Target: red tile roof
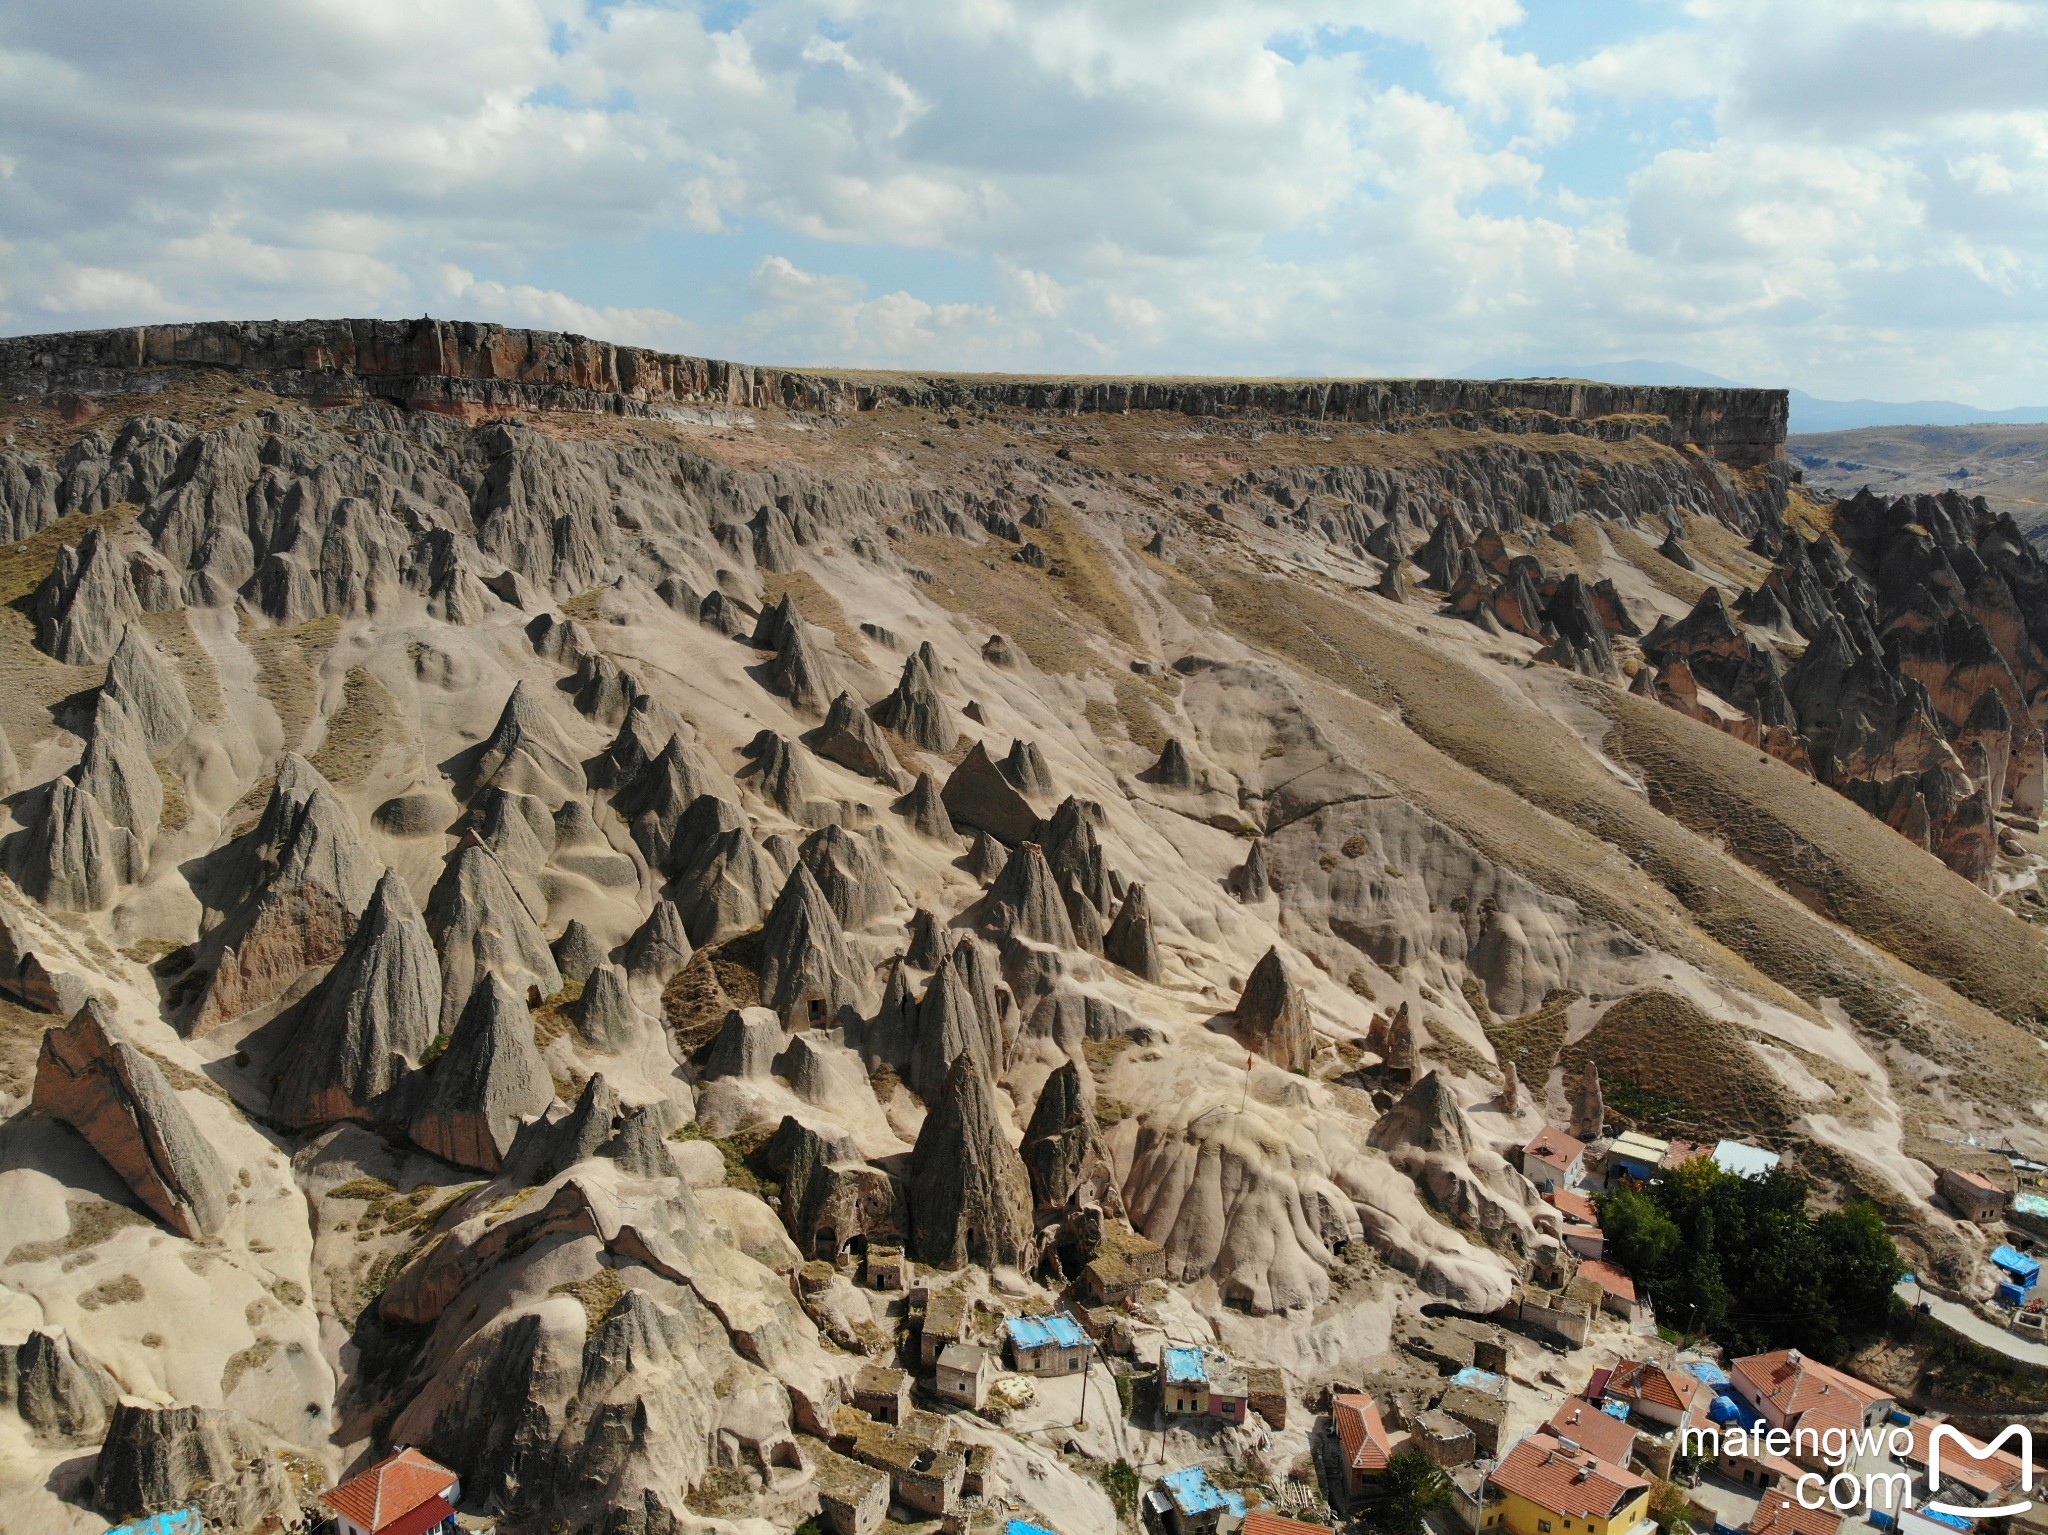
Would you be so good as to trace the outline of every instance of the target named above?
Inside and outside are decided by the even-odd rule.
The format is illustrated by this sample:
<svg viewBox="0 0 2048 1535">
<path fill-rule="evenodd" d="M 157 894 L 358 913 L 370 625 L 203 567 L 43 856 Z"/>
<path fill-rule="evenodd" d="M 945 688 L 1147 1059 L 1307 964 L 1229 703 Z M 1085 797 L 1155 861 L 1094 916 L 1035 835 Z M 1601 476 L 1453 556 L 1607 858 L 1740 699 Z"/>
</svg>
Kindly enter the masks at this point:
<svg viewBox="0 0 2048 1535">
<path fill-rule="evenodd" d="M 1835 1535 L 1842 1522 L 1842 1514 L 1828 1508 L 1806 1508 L 1782 1492 L 1773 1491 L 1766 1494 L 1746 1528 L 1750 1535 Z"/>
<path fill-rule="evenodd" d="M 1248 1512 L 1241 1527 L 1243 1535 L 1330 1535 L 1329 1528 L 1275 1514 L 1263 1508 L 1256 1508 Z"/>
<path fill-rule="evenodd" d="M 1563 1403 L 1544 1427 L 1561 1439 L 1570 1439 L 1602 1460 L 1618 1466 L 1625 1466 L 1633 1452 L 1636 1431 L 1625 1422 L 1580 1399 L 1570 1398 Z"/>
<path fill-rule="evenodd" d="M 2025 1462 L 2005 1450 L 1989 1451 L 1982 1441 L 1971 1435 L 1961 1434 L 1966 1445 L 1978 1458 L 1948 1450 L 1942 1458 L 1941 1472 L 1944 1483 L 1953 1480 L 1973 1489 L 1988 1500 L 1990 1495 L 2011 1488 L 2023 1488 L 2027 1474 Z M 1922 1467 L 1927 1466 L 1934 1422 L 1916 1417 L 1908 1425 L 1913 1443 L 1902 1458 L 1912 1465 Z"/>
<path fill-rule="evenodd" d="M 1741 1393 L 1759 1405 L 1768 1403 L 1784 1424 L 1790 1427 L 1810 1418 L 1813 1426 L 1838 1421 L 1853 1426 L 1876 1404 L 1892 1400 L 1892 1394 L 1790 1349 L 1735 1360 L 1730 1367 L 1731 1378 Z"/>
<path fill-rule="evenodd" d="M 1680 1139 L 1672 1141 L 1660 1165 L 1665 1168 L 1675 1168 L 1708 1154 L 1711 1148 Z"/>
<path fill-rule="evenodd" d="M 444 1497 L 438 1495 L 421 1504 L 410 1512 L 379 1530 L 375 1535 L 425 1535 L 439 1526 L 456 1511 Z"/>
<path fill-rule="evenodd" d="M 1548 1433 L 1536 1433 L 1519 1441 L 1489 1477 L 1490 1485 L 1519 1496 L 1562 1517 L 1606 1519 L 1649 1490 L 1649 1480 L 1604 1461 L 1584 1450 L 1570 1451 Z"/>
<path fill-rule="evenodd" d="M 412 1448 L 404 1448 L 322 1495 L 320 1500 L 334 1511 L 378 1535 L 385 1532 L 415 1510 L 446 1493 L 458 1482 L 457 1474 Z"/>
<path fill-rule="evenodd" d="M 1525 1146 L 1524 1153 L 1561 1171 L 1567 1171 L 1573 1162 L 1585 1154 L 1585 1144 L 1561 1130 L 1547 1126 Z"/>
<path fill-rule="evenodd" d="M 1652 1363 L 1623 1359 L 1616 1367 L 1605 1389 L 1608 1395 L 1672 1410 L 1690 1411 L 1706 1392 L 1705 1384 L 1689 1372 L 1669 1370 Z"/>
<path fill-rule="evenodd" d="M 1544 1194 L 1544 1199 L 1571 1221 L 1598 1229 L 1599 1221 L 1597 1210 L 1591 1199 L 1576 1191 L 1565 1189 L 1551 1189 Z"/>
<path fill-rule="evenodd" d="M 1609 1294 L 1633 1304 L 1637 1300 L 1636 1288 L 1632 1279 L 1619 1268 L 1602 1260 L 1584 1259 L 1579 1266 L 1579 1277 L 1592 1280 Z"/>
<path fill-rule="evenodd" d="M 1383 1471 L 1391 1460 L 1391 1446 L 1375 1399 L 1367 1395 L 1346 1393 L 1335 1395 L 1332 1400 L 1332 1416 L 1343 1448 L 1346 1464 L 1353 1469 L 1368 1472 Z"/>
<path fill-rule="evenodd" d="M 1983 1193 L 2003 1196 L 2004 1190 L 1995 1182 L 1988 1177 L 1975 1171 L 1959 1168 L 1944 1169 L 1945 1176 L 1951 1180 L 1963 1183 L 1974 1188 Z"/>
</svg>

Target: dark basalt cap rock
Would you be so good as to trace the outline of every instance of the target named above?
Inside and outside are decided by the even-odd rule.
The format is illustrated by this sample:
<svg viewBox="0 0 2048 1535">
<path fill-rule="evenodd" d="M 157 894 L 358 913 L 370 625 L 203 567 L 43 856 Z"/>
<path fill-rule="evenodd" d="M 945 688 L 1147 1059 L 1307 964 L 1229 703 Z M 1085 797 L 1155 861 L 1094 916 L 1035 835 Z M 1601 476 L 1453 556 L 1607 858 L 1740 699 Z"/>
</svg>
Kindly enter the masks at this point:
<svg viewBox="0 0 2048 1535">
<path fill-rule="evenodd" d="M 911 1230 L 910 1249 L 916 1261 L 950 1269 L 972 1262 L 988 1266 L 1027 1265 L 1032 1255 L 1033 1215 L 1030 1179 L 1020 1156 L 1010 1144 L 999 1115 L 994 1090 L 982 1066 L 969 1055 L 955 1060 L 918 1136 L 908 1162 L 908 1202 Z"/>
<path fill-rule="evenodd" d="M 496 1172 L 526 1119 L 542 1114 L 555 1100 L 552 1080 L 537 1048 L 532 1018 L 523 1000 L 499 974 L 491 973 L 474 989 L 445 1051 L 431 1069 L 424 1099 L 409 1127 L 412 1140 L 425 1150 L 453 1164 Z"/>
<path fill-rule="evenodd" d="M 271 1115 L 288 1126 L 307 1126 L 336 1120 L 374 1117 L 382 1102 L 432 1042 L 441 1024 L 441 971 L 428 929 L 404 881 L 394 871 L 385 871 L 338 962 L 297 1008 L 293 1032 L 279 1059 L 279 1075 L 271 1097 Z"/>
<path fill-rule="evenodd" d="M 988 753 L 985 744 L 977 741 L 948 777 L 941 796 L 953 824 L 988 833 L 1012 847 L 1038 834 L 1039 816 Z"/>
<path fill-rule="evenodd" d="M 1277 948 L 1269 949 L 1249 976 L 1235 1011 L 1238 1037 L 1251 1048 L 1285 1070 L 1306 1071 L 1312 1061 L 1316 1037 L 1306 992 L 1295 981 Z"/>
<path fill-rule="evenodd" d="M 111 1019 L 98 1000 L 88 1001 L 68 1025 L 46 1031 L 38 1057 L 31 1103 L 35 1111 L 70 1125 L 93 1147 L 146 1207 L 176 1233 L 194 1239 L 217 1234 L 227 1219 L 229 1180 L 213 1148 L 167 1082 L 156 1062 L 115 1033 Z"/>
</svg>

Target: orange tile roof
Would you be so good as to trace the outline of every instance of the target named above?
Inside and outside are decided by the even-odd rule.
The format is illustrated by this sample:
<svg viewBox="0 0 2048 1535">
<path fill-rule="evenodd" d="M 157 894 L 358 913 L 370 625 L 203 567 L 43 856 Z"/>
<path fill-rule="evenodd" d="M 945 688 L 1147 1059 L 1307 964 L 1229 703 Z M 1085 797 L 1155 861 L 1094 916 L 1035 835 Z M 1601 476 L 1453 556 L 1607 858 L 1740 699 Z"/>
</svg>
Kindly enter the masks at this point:
<svg viewBox="0 0 2048 1535">
<path fill-rule="evenodd" d="M 1346 1464 L 1353 1469 L 1369 1472 L 1384 1470 L 1391 1460 L 1391 1447 L 1376 1400 L 1368 1395 L 1345 1393 L 1332 1397 L 1332 1415 L 1344 1452 Z"/>
<path fill-rule="evenodd" d="M 1773 1491 L 1766 1494 L 1746 1528 L 1750 1535 L 1836 1535 L 1842 1522 L 1842 1514 L 1828 1508 L 1807 1508 L 1780 1492 Z"/>
<path fill-rule="evenodd" d="M 1561 1171 L 1568 1170 L 1572 1162 L 1585 1154 L 1585 1144 L 1561 1130 L 1547 1126 L 1525 1146 L 1524 1153 Z"/>
<path fill-rule="evenodd" d="M 1706 1391 L 1704 1383 L 1688 1372 L 1668 1370 L 1653 1363 L 1624 1359 L 1617 1364 L 1606 1386 L 1607 1394 L 1627 1400 L 1638 1401 L 1669 1409 L 1689 1411 Z"/>
<path fill-rule="evenodd" d="M 1672 1141 L 1660 1165 L 1665 1168 L 1675 1168 L 1708 1154 L 1711 1148 L 1680 1139 Z"/>
<path fill-rule="evenodd" d="M 1730 1367 L 1731 1378 L 1754 1403 L 1768 1403 L 1786 1425 L 1792 1426 L 1810 1416 L 1817 1421 L 1857 1423 L 1872 1406 L 1892 1399 L 1892 1394 L 1790 1349 L 1735 1360 Z"/>
<path fill-rule="evenodd" d="M 1973 1170 L 1958 1168 L 1944 1169 L 1946 1177 L 1973 1187 L 1981 1192 L 2003 1196 L 2004 1191 L 2001 1186 L 1986 1176 Z"/>
<path fill-rule="evenodd" d="M 2025 1462 L 2005 1450 L 1989 1451 L 1984 1443 L 1974 1436 L 1962 1434 L 1965 1444 L 1982 1459 L 1951 1452 L 1944 1455 L 1941 1467 L 1943 1481 L 1955 1480 L 1985 1496 L 2023 1486 L 2027 1475 Z M 1902 1457 L 1910 1464 L 1924 1467 L 1928 1462 L 1934 1422 L 1916 1417 L 1908 1424 L 1913 1443 Z"/>
<path fill-rule="evenodd" d="M 1275 1514 L 1263 1508 L 1255 1508 L 1248 1512 L 1241 1527 L 1243 1535 L 1330 1535 L 1329 1528 Z"/>
<path fill-rule="evenodd" d="M 1591 1199 L 1576 1191 L 1565 1189 L 1551 1189 L 1544 1194 L 1544 1199 L 1573 1222 L 1598 1228 L 1599 1220 L 1597 1210 Z"/>
<path fill-rule="evenodd" d="M 1593 1280 L 1605 1292 L 1634 1304 L 1637 1298 L 1636 1288 L 1632 1279 L 1619 1268 L 1602 1260 L 1584 1259 L 1579 1266 L 1579 1277 Z"/>
<path fill-rule="evenodd" d="M 338 1514 L 373 1532 L 380 1532 L 429 1501 L 445 1493 L 458 1481 L 457 1474 L 410 1447 L 400 1450 L 321 1496 L 321 1500 Z"/>
<path fill-rule="evenodd" d="M 1490 1484 L 1562 1517 L 1609 1519 L 1650 1488 L 1649 1480 L 1605 1461 L 1585 1450 L 1570 1451 L 1548 1433 L 1540 1432 L 1519 1440 L 1489 1478 Z"/>
<path fill-rule="evenodd" d="M 1561 1439 L 1570 1439 L 1602 1460 L 1618 1466 L 1625 1466 L 1633 1451 L 1636 1431 L 1625 1422 L 1578 1398 L 1572 1398 L 1565 1401 L 1544 1427 Z"/>
</svg>

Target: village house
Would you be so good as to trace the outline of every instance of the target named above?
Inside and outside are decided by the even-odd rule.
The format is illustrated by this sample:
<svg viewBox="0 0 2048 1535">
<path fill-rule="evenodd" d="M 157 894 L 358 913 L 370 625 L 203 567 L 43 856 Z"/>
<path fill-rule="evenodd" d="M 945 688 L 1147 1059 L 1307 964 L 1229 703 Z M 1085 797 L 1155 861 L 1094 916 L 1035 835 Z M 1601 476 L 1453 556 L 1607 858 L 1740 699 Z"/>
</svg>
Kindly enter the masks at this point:
<svg viewBox="0 0 2048 1535">
<path fill-rule="evenodd" d="M 1961 1168 L 1949 1167 L 1941 1169 L 1938 1182 L 1939 1191 L 1961 1218 L 1976 1224 L 1995 1224 L 2003 1217 L 2007 1201 L 2006 1192 L 2000 1185 L 1982 1173 Z"/>
<path fill-rule="evenodd" d="M 1584 1178 L 1586 1147 L 1584 1143 L 1561 1130 L 1547 1126 L 1523 1147 L 1521 1157 L 1522 1172 L 1540 1191 L 1576 1187 Z"/>
<path fill-rule="evenodd" d="M 1683 1431 L 1686 1427 L 1703 1422 L 1711 1403 L 1711 1394 L 1704 1382 L 1689 1372 L 1625 1358 L 1614 1367 L 1602 1391 L 1603 1400 L 1623 1404 L 1633 1416 L 1667 1429 Z"/>
<path fill-rule="evenodd" d="M 922 1368 L 929 1370 L 935 1367 L 938 1357 L 950 1343 L 974 1341 L 974 1303 L 964 1290 L 957 1288 L 933 1292 L 926 1301 L 920 1336 L 920 1360 Z"/>
<path fill-rule="evenodd" d="M 1329 1535 L 1328 1527 L 1281 1516 L 1261 1507 L 1248 1510 L 1242 1528 L 1242 1535 Z"/>
<path fill-rule="evenodd" d="M 1843 1522 L 1843 1515 L 1829 1508 L 1808 1508 L 1798 1502 L 1795 1496 L 1774 1492 L 1765 1496 L 1745 1528 L 1746 1535 L 1836 1535 Z"/>
<path fill-rule="evenodd" d="M 1430 1409 L 1416 1414 L 1409 1422 L 1408 1428 L 1411 1444 L 1434 1465 L 1447 1471 L 1472 1465 L 1478 1457 L 1477 1437 L 1469 1426 L 1439 1409 Z"/>
<path fill-rule="evenodd" d="M 1354 1393 L 1337 1393 L 1331 1397 L 1330 1424 L 1343 1470 L 1344 1490 L 1348 1496 L 1357 1496 L 1386 1470 L 1394 1452 L 1378 1405 L 1372 1396 Z"/>
<path fill-rule="evenodd" d="M 1473 1368 L 1459 1373 L 1445 1390 L 1437 1405 L 1441 1411 L 1472 1429 L 1479 1454 L 1491 1457 L 1499 1454 L 1502 1435 L 1508 1412 L 1505 1379 Z"/>
<path fill-rule="evenodd" d="M 1637 1432 L 1625 1419 L 1610 1414 L 1584 1398 L 1568 1398 L 1543 1427 L 1560 1440 L 1587 1450 L 1599 1459 L 1617 1466 L 1629 1466 L 1634 1455 Z"/>
<path fill-rule="evenodd" d="M 1165 1535 L 1229 1535 L 1240 1528 L 1247 1514 L 1247 1503 L 1242 1493 L 1217 1488 L 1199 1464 L 1161 1477 L 1147 1493 L 1143 1507 L 1148 1521 Z"/>
<path fill-rule="evenodd" d="M 2025 1501 L 2032 1470 L 2028 1461 L 2003 1449 L 1993 1450 L 1975 1437 L 1950 1428 L 1964 1440 L 1964 1454 L 1949 1444 L 1940 1459 L 1941 1486 L 1938 1496 L 1945 1502 L 1979 1507 Z M 1937 1425 L 1933 1420 L 1914 1417 L 1907 1426 L 1913 1442 L 1896 1460 L 1916 1477 L 1910 1490 L 1914 1501 L 1926 1495 L 1934 1431 Z"/>
<path fill-rule="evenodd" d="M 854 1460 L 826 1447 L 813 1451 L 815 1485 L 818 1491 L 821 1512 L 835 1535 L 875 1535 L 887 1517 L 891 1479 L 885 1471 Z"/>
<path fill-rule="evenodd" d="M 1583 1347 L 1588 1340 L 1597 1301 L 1589 1304 L 1584 1298 L 1531 1284 L 1520 1287 L 1511 1305 L 1515 1318 L 1553 1334 L 1575 1347 Z"/>
<path fill-rule="evenodd" d="M 1596 1209 L 1591 1199 L 1575 1190 L 1553 1189 L 1544 1194 L 1545 1201 L 1559 1212 L 1563 1222 L 1561 1236 L 1564 1245 L 1581 1258 L 1601 1259 L 1604 1254 L 1604 1236 Z"/>
<path fill-rule="evenodd" d="M 1014 1317 L 1006 1320 L 1004 1326 L 1012 1367 L 1018 1373 L 1036 1376 L 1053 1376 L 1080 1373 L 1086 1369 L 1092 1344 L 1086 1333 L 1068 1312 L 1058 1312 L 1044 1317 Z"/>
<path fill-rule="evenodd" d="M 952 1511 L 961 1495 L 965 1472 L 965 1454 L 953 1444 L 951 1422 L 937 1414 L 911 1409 L 897 1425 L 881 1424 L 851 1405 L 839 1407 L 832 1417 L 831 1448 L 888 1474 L 895 1499 L 906 1507 L 940 1519 Z"/>
<path fill-rule="evenodd" d="M 1260 1416 L 1271 1429 L 1280 1430 L 1286 1427 L 1288 1404 L 1288 1391 L 1284 1372 L 1279 1367 L 1253 1367 L 1246 1370 L 1249 1409 Z"/>
<path fill-rule="evenodd" d="M 1624 1178 L 1647 1184 L 1663 1166 L 1671 1150 L 1671 1142 L 1636 1131 L 1627 1131 L 1614 1138 L 1605 1155 L 1603 1176 L 1608 1187 L 1613 1187 L 1618 1179 Z"/>
<path fill-rule="evenodd" d="M 1571 1448 L 1547 1433 L 1536 1433 L 1519 1440 L 1487 1479 L 1481 1524 L 1483 1530 L 1501 1530 L 1510 1535 L 1631 1535 L 1648 1525 L 1650 1479 L 1604 1461 L 1583 1448 Z"/>
<path fill-rule="evenodd" d="M 1249 1409 L 1249 1386 L 1247 1372 L 1240 1366 L 1226 1359 L 1212 1361 L 1209 1373 L 1208 1410 L 1210 1416 L 1224 1422 L 1243 1424 Z"/>
<path fill-rule="evenodd" d="M 1716 1458 L 1716 1465 L 1723 1476 L 1764 1493 L 1794 1489 L 1803 1471 L 1797 1464 L 1760 1447 L 1753 1453 L 1735 1450 L 1734 1445 L 1741 1441 L 1723 1440 L 1721 1449 Z"/>
<path fill-rule="evenodd" d="M 1624 1320 L 1632 1320 L 1637 1302 L 1637 1292 L 1633 1279 L 1618 1267 L 1601 1259 L 1586 1259 L 1581 1262 L 1574 1284 L 1582 1286 L 1589 1284 L 1597 1288 L 1599 1305 L 1603 1310 Z"/>
<path fill-rule="evenodd" d="M 1738 1359 L 1729 1366 L 1730 1387 L 1769 1427 L 1782 1427 L 1813 1443 L 1831 1426 L 1851 1430 L 1883 1424 L 1895 1404 L 1890 1393 L 1809 1358 L 1794 1348 Z M 1795 1442 L 1793 1459 L 1811 1465 L 1811 1457 Z"/>
<path fill-rule="evenodd" d="M 1122 1306 L 1136 1299 L 1146 1283 L 1163 1279 L 1165 1272 L 1165 1251 L 1160 1245 L 1118 1221 L 1105 1222 L 1100 1244 L 1082 1272 L 1082 1289 L 1092 1305 Z"/>
<path fill-rule="evenodd" d="M 426 1535 L 430 1532 L 454 1528 L 455 1505 L 461 1500 L 459 1475 L 412 1448 L 403 1448 L 320 1496 L 320 1501 L 334 1513 L 338 1535 Z"/>
<path fill-rule="evenodd" d="M 986 1405 L 995 1365 L 987 1349 L 975 1344 L 954 1343 L 947 1346 L 936 1361 L 934 1388 L 940 1399 L 978 1410 Z"/>
<path fill-rule="evenodd" d="M 1162 1410 L 1170 1416 L 1207 1415 L 1208 1409 L 1209 1360 L 1205 1351 L 1201 1347 L 1169 1345 L 1161 1348 L 1158 1371 Z"/>
<path fill-rule="evenodd" d="M 855 1374 L 852 1390 L 852 1404 L 879 1422 L 898 1425 L 910 1406 L 910 1376 L 903 1370 L 870 1363 L 862 1366 Z"/>
<path fill-rule="evenodd" d="M 908 1277 L 908 1267 L 901 1247 L 889 1245 L 873 1245 L 868 1248 L 865 1260 L 865 1274 L 867 1286 L 878 1291 L 893 1292 L 904 1290 Z"/>
</svg>

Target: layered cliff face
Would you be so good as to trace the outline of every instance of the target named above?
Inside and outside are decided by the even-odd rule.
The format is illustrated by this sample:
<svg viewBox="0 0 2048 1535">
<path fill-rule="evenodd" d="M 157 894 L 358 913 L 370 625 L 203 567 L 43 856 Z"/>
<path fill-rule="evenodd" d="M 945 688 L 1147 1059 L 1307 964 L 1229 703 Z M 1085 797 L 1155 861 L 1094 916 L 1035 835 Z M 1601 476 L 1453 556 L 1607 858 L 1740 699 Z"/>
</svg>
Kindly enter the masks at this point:
<svg viewBox="0 0 2048 1535">
<path fill-rule="evenodd" d="M 48 1468 L 99 1432 L 112 1388 L 329 1476 L 402 1439 L 448 1459 L 507 1530 L 675 1528 L 704 1513 L 803 1515 L 807 1444 L 902 1319 L 848 1276 L 880 1245 L 1048 1305 L 1105 1222 L 1126 1221 L 1162 1252 L 1166 1278 L 1140 1298 L 1159 1327 L 1218 1335 L 1309 1391 L 1385 1347 L 1399 1306 L 1501 1304 L 1552 1220 L 1499 1152 L 1567 1119 L 1588 1061 L 1602 1074 L 1609 1124 L 1766 1138 L 1836 1184 L 1876 1196 L 1931 1262 L 1963 1252 L 1914 1139 L 1978 1133 L 2045 1154 L 2039 805 L 2048 572 L 1999 520 L 1964 502 L 1817 504 L 1787 487 L 1780 394 L 1521 383 L 990 380 L 778 373 L 478 325 L 341 323 L 163 328 L 0 342 L 3 727 L 6 984 L 60 1030 L 1 1035 L 0 1197 L 24 1233 L 0 1258 L 10 1347 L 62 1320 L 68 1406 L 23 1416 Z M 48 1511 L 48 1477 L 0 1487 L 0 1523 Z"/>
</svg>

